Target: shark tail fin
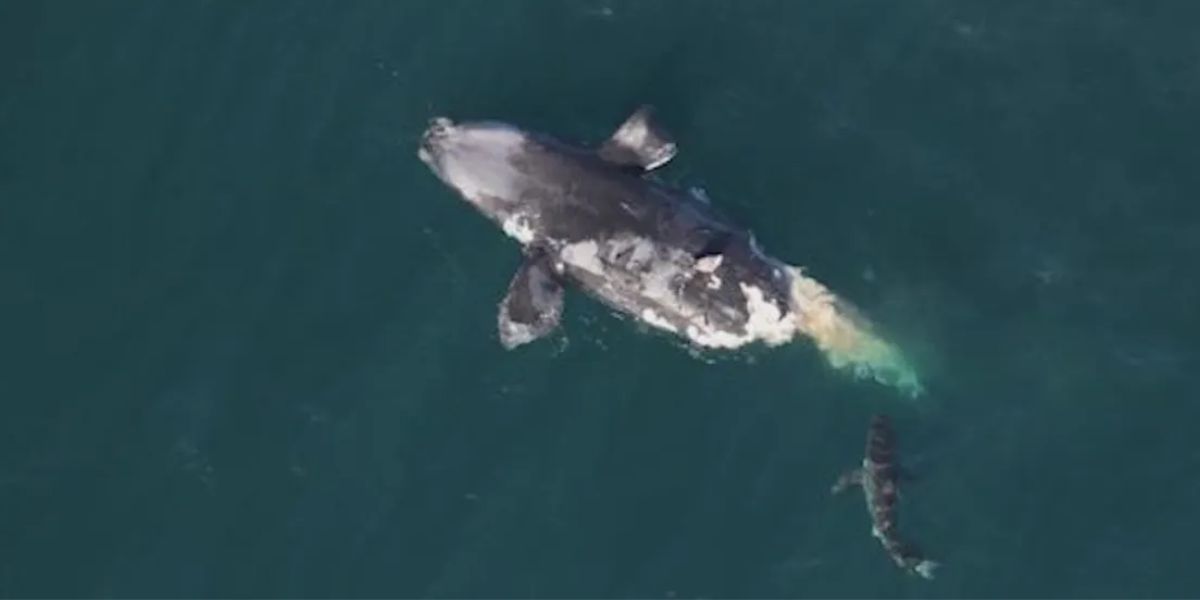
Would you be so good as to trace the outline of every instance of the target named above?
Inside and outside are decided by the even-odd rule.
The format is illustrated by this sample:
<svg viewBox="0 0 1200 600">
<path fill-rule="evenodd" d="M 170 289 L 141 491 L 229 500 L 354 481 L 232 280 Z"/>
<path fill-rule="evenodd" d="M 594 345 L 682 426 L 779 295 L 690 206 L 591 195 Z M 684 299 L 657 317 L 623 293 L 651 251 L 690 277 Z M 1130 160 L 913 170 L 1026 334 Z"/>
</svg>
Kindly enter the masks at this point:
<svg viewBox="0 0 1200 600">
<path fill-rule="evenodd" d="M 940 567 L 940 563 L 927 559 L 923 559 L 913 566 L 913 571 L 922 577 L 930 580 L 934 579 L 934 573 L 937 568 Z"/>
</svg>

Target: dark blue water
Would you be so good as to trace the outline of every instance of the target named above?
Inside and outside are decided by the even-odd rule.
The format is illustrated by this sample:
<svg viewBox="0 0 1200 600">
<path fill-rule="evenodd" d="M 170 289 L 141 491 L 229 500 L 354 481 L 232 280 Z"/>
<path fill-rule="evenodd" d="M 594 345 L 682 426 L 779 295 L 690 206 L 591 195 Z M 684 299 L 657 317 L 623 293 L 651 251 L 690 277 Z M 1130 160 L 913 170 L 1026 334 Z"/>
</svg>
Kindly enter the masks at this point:
<svg viewBox="0 0 1200 600">
<path fill-rule="evenodd" d="M 305 2 L 11 2 L 0 5 L 0 485 L 0 594 L 5 596 L 844 597 L 1196 597 L 1200 450 L 1196 447 L 1200 230 L 1200 36 L 1200 5 L 1186 2 L 551 1 Z M 662 177 L 706 188 L 714 203 L 753 229 L 768 251 L 807 270 L 871 315 L 919 369 L 928 392 L 916 401 L 832 368 L 809 343 L 702 359 L 573 293 L 557 337 L 508 353 L 497 344 L 495 306 L 520 259 L 514 244 L 441 185 L 415 157 L 417 137 L 431 116 L 502 119 L 578 141 L 599 142 L 641 102 L 653 102 L 682 149 Z M 945 566 L 929 583 L 889 565 L 858 498 L 829 498 L 829 484 L 860 459 L 868 415 L 882 410 L 895 418 L 903 455 L 920 477 L 904 489 L 901 528 Z"/>
</svg>

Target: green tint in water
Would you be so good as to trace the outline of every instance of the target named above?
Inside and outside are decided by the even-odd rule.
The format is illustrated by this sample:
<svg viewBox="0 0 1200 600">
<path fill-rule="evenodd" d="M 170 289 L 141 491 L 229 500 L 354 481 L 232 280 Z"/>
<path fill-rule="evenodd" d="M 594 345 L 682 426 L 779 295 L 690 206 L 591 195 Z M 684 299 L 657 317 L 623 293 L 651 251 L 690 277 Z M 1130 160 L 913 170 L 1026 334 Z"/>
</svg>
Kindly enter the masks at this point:
<svg viewBox="0 0 1200 600">
<path fill-rule="evenodd" d="M 879 336 L 873 325 L 854 308 L 817 281 L 805 275 L 801 268 L 789 267 L 792 284 L 792 309 L 797 330 L 813 340 L 832 366 L 839 369 L 847 369 L 859 378 L 872 380 L 893 387 L 913 399 L 924 392 L 917 373 L 897 348 Z"/>
</svg>

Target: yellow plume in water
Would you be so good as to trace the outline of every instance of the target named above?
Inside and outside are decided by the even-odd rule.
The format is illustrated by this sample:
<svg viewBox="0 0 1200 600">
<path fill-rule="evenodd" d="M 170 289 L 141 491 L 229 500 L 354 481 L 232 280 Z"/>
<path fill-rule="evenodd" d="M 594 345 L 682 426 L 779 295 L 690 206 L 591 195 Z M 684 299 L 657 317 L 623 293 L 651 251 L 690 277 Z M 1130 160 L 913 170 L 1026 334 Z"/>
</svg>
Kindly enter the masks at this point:
<svg viewBox="0 0 1200 600">
<path fill-rule="evenodd" d="M 792 282 L 791 300 L 797 330 L 811 337 L 834 368 L 849 369 L 858 377 L 871 379 L 896 388 L 912 397 L 920 395 L 923 391 L 918 375 L 897 348 L 877 336 L 869 322 L 852 307 L 819 282 L 806 276 L 800 267 L 788 267 Z"/>
</svg>

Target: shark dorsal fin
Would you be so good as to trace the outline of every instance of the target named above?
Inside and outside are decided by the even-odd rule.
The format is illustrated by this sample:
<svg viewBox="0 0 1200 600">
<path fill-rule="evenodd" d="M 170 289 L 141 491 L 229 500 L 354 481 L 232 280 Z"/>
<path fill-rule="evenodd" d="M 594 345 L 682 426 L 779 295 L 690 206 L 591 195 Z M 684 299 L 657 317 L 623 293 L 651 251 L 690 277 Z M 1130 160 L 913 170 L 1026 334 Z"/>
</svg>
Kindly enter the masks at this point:
<svg viewBox="0 0 1200 600">
<path fill-rule="evenodd" d="M 675 155 L 677 151 L 676 145 L 668 133 L 656 124 L 652 118 L 653 109 L 645 104 L 627 118 L 624 122 L 602 146 L 599 151 L 600 157 L 611 163 L 624 166 L 637 166 L 646 171 L 650 171 L 670 161 Z"/>
</svg>

